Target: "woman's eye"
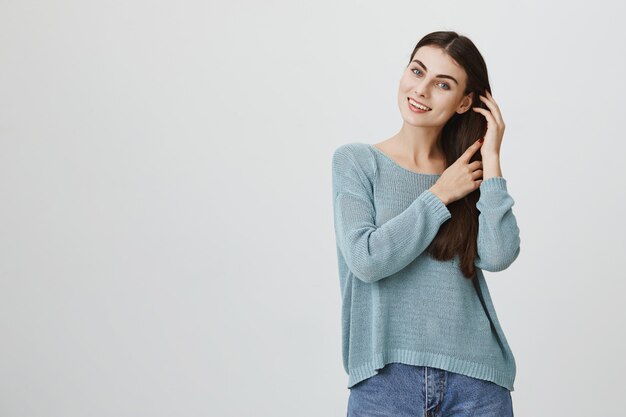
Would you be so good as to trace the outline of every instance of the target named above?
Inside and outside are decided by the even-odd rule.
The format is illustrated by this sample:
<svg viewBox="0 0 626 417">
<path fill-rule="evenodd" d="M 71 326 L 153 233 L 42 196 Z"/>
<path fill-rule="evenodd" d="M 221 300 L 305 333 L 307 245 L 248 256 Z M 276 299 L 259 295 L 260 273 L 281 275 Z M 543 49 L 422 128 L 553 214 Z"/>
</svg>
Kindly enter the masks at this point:
<svg viewBox="0 0 626 417">
<path fill-rule="evenodd" d="M 439 85 L 441 85 L 446 86 L 442 89 L 446 90 L 449 90 L 450 88 L 450 87 L 447 83 L 443 82 L 440 82 Z M 415 73 L 415 71 L 419 71 L 421 74 L 421 70 L 419 68 L 415 68 L 411 71 L 416 75 L 419 75 Z"/>
</svg>

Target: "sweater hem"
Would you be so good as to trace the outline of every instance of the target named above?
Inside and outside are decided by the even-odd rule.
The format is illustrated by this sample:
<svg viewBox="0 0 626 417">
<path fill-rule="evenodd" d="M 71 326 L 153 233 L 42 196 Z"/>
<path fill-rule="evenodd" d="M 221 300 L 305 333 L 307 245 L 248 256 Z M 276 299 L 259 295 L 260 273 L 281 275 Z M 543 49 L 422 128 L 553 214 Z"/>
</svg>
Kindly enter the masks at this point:
<svg viewBox="0 0 626 417">
<path fill-rule="evenodd" d="M 428 189 L 427 189 L 418 197 L 429 207 L 435 215 L 438 222 L 441 224 L 452 217 L 451 213 L 445 204 L 433 193 Z"/>
<path fill-rule="evenodd" d="M 475 378 L 490 381 L 504 387 L 510 391 L 514 391 L 514 384 L 515 374 L 504 372 L 483 364 L 453 357 L 443 354 L 403 349 L 394 349 L 375 355 L 374 359 L 355 368 L 350 368 L 348 386 L 349 389 L 358 383 L 377 374 L 387 363 L 398 362 L 409 365 L 433 367 Z"/>
<path fill-rule="evenodd" d="M 495 176 L 482 181 L 479 187 L 481 191 L 487 191 L 502 190 L 507 191 L 507 182 L 505 178 L 501 176 Z"/>
</svg>

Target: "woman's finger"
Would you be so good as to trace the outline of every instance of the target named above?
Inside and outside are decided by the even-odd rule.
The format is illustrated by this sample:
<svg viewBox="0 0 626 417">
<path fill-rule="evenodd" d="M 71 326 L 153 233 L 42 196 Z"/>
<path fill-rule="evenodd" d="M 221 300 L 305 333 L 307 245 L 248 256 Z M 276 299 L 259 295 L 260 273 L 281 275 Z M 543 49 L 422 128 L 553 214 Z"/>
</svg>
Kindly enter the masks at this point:
<svg viewBox="0 0 626 417">
<path fill-rule="evenodd" d="M 473 107 L 473 110 L 477 111 L 485 116 L 485 117 L 489 120 L 487 121 L 492 123 L 496 126 L 498 126 L 496 121 L 493 115 L 489 110 L 478 107 Z"/>
<path fill-rule="evenodd" d="M 499 107 L 493 98 L 489 91 L 486 90 L 486 96 L 480 95 L 479 97 L 489 108 L 493 114 L 495 119 L 499 125 L 505 124 L 504 123 Z"/>
</svg>

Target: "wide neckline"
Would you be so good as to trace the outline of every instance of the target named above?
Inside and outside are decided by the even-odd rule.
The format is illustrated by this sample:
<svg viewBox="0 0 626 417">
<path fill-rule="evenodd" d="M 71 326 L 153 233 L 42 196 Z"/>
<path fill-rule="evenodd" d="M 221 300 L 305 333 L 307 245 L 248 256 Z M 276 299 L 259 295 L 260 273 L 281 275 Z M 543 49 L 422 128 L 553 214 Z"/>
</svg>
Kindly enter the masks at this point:
<svg viewBox="0 0 626 417">
<path fill-rule="evenodd" d="M 423 173 L 417 172 L 409 169 L 402 166 L 392 158 L 385 153 L 377 147 L 372 144 L 368 144 L 369 147 L 373 149 L 393 164 L 394 166 L 412 174 L 420 176 L 435 177 L 439 177 L 443 174 Z"/>
</svg>

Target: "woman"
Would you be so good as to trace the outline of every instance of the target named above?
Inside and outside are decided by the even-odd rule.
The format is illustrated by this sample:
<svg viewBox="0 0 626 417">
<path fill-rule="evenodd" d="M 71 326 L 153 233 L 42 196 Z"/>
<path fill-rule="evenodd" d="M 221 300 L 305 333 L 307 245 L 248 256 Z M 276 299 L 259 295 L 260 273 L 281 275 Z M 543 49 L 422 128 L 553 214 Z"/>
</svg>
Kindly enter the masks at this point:
<svg viewBox="0 0 626 417">
<path fill-rule="evenodd" d="M 454 32 L 442 31 L 429 34 L 419 41 L 400 80 L 398 102 L 403 121 L 400 131 L 390 138 L 374 145 L 357 142 L 342 145 L 335 150 L 332 163 L 334 221 L 342 300 L 343 366 L 349 377 L 348 416 L 513 416 L 511 393 L 516 373 L 515 360 L 498 320 L 482 270 L 494 272 L 504 270 L 518 257 L 520 250 L 519 228 L 512 210 L 513 202 L 500 169 L 500 147 L 505 127 L 500 110 L 491 95 L 486 66 L 480 53 L 469 39 Z"/>
</svg>

